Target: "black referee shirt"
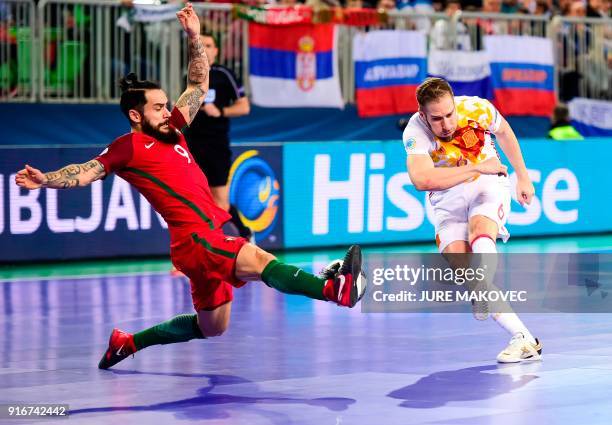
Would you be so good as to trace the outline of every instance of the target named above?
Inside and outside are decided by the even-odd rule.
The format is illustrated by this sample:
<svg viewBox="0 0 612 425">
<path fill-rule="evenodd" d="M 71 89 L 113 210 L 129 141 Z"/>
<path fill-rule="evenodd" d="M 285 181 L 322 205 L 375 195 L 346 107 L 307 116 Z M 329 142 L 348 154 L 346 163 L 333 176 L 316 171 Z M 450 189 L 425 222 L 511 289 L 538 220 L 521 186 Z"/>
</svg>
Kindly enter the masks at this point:
<svg viewBox="0 0 612 425">
<path fill-rule="evenodd" d="M 244 90 L 242 83 L 230 69 L 221 65 L 213 64 L 209 74 L 209 90 L 204 103 L 214 103 L 221 110 L 225 107 L 232 105 L 236 100 L 244 96 Z M 189 143 L 194 138 L 193 142 L 200 144 L 210 142 L 224 143 L 228 140 L 230 125 L 229 119 L 222 116 L 217 118 L 208 116 L 204 111 L 200 110 L 190 125 L 185 135 Z"/>
</svg>

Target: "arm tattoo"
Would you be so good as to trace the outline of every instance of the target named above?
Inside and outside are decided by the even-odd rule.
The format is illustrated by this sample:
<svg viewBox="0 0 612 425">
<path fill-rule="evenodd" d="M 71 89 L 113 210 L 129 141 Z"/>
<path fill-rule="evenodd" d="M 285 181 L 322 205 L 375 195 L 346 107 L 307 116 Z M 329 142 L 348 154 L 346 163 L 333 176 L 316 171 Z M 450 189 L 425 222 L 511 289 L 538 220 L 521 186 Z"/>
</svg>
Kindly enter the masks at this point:
<svg viewBox="0 0 612 425">
<path fill-rule="evenodd" d="M 64 167 L 59 170 L 52 172 L 45 173 L 46 180 L 45 187 L 60 189 L 72 188 L 86 185 L 102 177 L 105 173 L 104 168 L 100 162 L 96 160 L 92 160 L 83 164 L 72 164 Z M 81 177 L 85 177 L 83 181 L 81 181 Z M 82 175 L 87 174 L 87 176 Z"/>
<path fill-rule="evenodd" d="M 178 100 L 175 106 L 178 108 L 189 106 L 189 114 L 190 120 L 193 120 L 198 111 L 200 107 L 202 102 L 202 97 L 204 96 L 204 92 L 199 86 L 192 89 L 189 89 L 184 92 Z"/>
<path fill-rule="evenodd" d="M 208 89 L 208 82 L 210 66 L 205 51 L 204 46 L 199 36 L 189 39 L 189 53 L 190 61 L 188 67 L 188 88 L 180 97 L 175 105 L 178 108 L 188 107 L 189 118 L 188 121 L 191 122 L 195 117 L 202 103 Z"/>
<path fill-rule="evenodd" d="M 189 53 L 190 61 L 188 67 L 188 84 L 193 85 L 201 85 L 207 82 L 210 67 L 204 46 L 199 36 L 189 39 Z"/>
</svg>

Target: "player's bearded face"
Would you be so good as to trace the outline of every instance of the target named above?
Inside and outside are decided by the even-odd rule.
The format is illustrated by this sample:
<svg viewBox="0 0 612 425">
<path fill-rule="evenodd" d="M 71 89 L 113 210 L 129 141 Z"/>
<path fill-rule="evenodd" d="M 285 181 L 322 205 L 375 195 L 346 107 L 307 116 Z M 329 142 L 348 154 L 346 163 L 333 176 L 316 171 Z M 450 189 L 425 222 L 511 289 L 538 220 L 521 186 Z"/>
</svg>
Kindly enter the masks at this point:
<svg viewBox="0 0 612 425">
<path fill-rule="evenodd" d="M 149 119 L 145 116 L 143 119 L 142 128 L 142 132 L 160 141 L 165 143 L 169 143 L 173 144 L 178 142 L 179 137 L 176 131 L 169 123 L 169 118 L 161 121 L 154 121 Z"/>
<path fill-rule="evenodd" d="M 173 144 L 178 142 L 179 136 L 175 128 L 171 126 L 169 121 L 171 114 L 167 107 L 168 100 L 164 92 L 156 89 L 146 91 L 146 97 L 147 101 L 143 108 L 140 112 L 142 121 L 141 128 L 142 132 L 162 142 Z"/>
<path fill-rule="evenodd" d="M 421 112 L 432 132 L 439 138 L 443 140 L 448 140 L 452 139 L 453 134 L 457 128 L 457 116 L 453 96 L 447 95 L 439 99 L 430 102 L 426 105 Z"/>
</svg>

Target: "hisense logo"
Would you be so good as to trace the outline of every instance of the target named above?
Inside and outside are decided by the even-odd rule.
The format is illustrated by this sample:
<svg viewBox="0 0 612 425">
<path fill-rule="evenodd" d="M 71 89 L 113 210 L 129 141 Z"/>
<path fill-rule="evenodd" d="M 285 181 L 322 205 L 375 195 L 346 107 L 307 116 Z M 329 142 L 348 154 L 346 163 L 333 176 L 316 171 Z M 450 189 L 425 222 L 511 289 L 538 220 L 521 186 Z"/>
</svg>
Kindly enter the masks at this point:
<svg viewBox="0 0 612 425">
<path fill-rule="evenodd" d="M 372 233 L 387 231 L 410 231 L 418 228 L 423 224 L 426 216 L 430 223 L 435 223 L 432 205 L 426 200 L 426 194 L 422 193 L 413 194 L 412 184 L 407 171 L 393 174 L 385 173 L 386 153 L 354 153 L 349 155 L 318 154 L 314 156 L 312 211 L 312 235 L 326 235 L 330 232 L 356 234 L 367 232 Z M 532 169 L 528 170 L 531 179 L 536 187 L 536 194 L 531 204 L 523 208 L 514 203 L 509 219 L 509 225 L 529 225 L 537 222 L 544 216 L 551 222 L 557 224 L 570 224 L 578 221 L 579 211 L 575 202 L 580 200 L 580 186 L 576 175 L 568 168 L 557 168 L 544 176 L 541 171 Z M 511 194 L 515 199 L 516 176 L 513 172 L 510 176 L 511 182 Z M 332 169 L 335 177 L 342 174 L 343 178 L 332 177 Z"/>
</svg>

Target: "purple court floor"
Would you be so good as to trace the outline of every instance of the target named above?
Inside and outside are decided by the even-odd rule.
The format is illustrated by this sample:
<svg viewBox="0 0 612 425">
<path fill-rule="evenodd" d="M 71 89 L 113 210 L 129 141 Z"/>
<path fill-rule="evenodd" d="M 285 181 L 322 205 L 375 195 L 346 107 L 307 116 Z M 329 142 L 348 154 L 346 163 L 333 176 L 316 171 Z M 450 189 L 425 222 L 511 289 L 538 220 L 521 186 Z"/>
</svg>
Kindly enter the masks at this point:
<svg viewBox="0 0 612 425">
<path fill-rule="evenodd" d="M 18 279 L 0 281 L 0 403 L 69 403 L 69 420 L 0 420 L 0 423 L 151 424 L 407 424 L 612 424 L 612 316 L 607 314 L 526 314 L 522 319 L 544 343 L 544 362 L 518 365 L 496 365 L 495 356 L 508 343 L 508 337 L 493 321 L 476 322 L 470 314 L 362 314 L 359 308 L 349 310 L 303 298 L 279 294 L 261 284 L 250 284 L 236 292 L 230 328 L 222 337 L 148 348 L 105 372 L 96 368 L 113 326 L 134 332 L 183 312 L 192 312 L 187 282 L 162 272 L 129 275 L 49 279 Z"/>
</svg>

